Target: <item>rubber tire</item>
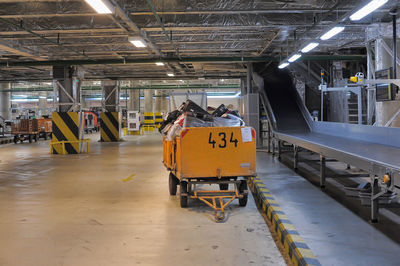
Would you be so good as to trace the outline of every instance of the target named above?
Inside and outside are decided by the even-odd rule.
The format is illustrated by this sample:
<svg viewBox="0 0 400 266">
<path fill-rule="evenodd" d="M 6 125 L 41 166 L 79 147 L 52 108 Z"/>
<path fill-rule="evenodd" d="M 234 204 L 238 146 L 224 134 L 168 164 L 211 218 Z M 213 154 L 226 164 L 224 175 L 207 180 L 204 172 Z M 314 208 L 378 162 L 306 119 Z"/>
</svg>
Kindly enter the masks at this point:
<svg viewBox="0 0 400 266">
<path fill-rule="evenodd" d="M 16 145 L 18 141 L 18 137 L 16 136 L 15 135 L 13 140 Z"/>
<path fill-rule="evenodd" d="M 44 140 L 47 140 L 48 138 L 48 133 L 45 133 L 44 136 Z"/>
<path fill-rule="evenodd" d="M 243 191 L 248 189 L 247 182 L 246 180 L 240 180 L 239 189 L 239 194 L 242 194 L 243 192 Z M 244 194 L 242 198 L 239 198 L 239 206 L 243 207 L 247 205 L 248 197 L 247 193 L 245 196 Z"/>
<path fill-rule="evenodd" d="M 220 191 L 221 190 L 228 190 L 229 186 L 229 184 L 219 184 Z"/>
<path fill-rule="evenodd" d="M 181 208 L 186 208 L 188 205 L 188 197 L 186 196 L 182 196 L 181 194 L 180 199 L 180 204 Z M 187 191 L 188 186 L 186 181 L 181 181 L 180 184 L 180 192 L 187 193 L 188 189 Z"/>
<path fill-rule="evenodd" d="M 36 143 L 39 139 L 39 134 L 35 134 L 37 135 L 34 135 L 34 140 Z"/>
<path fill-rule="evenodd" d="M 32 143 L 33 141 L 33 135 L 29 135 L 28 140 L 29 138 L 29 143 Z"/>
<path fill-rule="evenodd" d="M 169 192 L 171 196 L 175 196 L 177 192 L 177 186 L 179 182 L 178 181 L 174 174 L 170 173 L 169 176 Z"/>
</svg>

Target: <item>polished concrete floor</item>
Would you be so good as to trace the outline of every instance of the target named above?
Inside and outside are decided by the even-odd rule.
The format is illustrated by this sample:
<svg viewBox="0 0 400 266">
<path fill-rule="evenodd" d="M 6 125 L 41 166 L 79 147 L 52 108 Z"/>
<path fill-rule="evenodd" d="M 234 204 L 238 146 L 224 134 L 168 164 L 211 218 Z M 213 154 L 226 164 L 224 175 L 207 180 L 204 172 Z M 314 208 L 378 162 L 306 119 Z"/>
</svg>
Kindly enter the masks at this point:
<svg viewBox="0 0 400 266">
<path fill-rule="evenodd" d="M 264 182 L 292 223 L 314 253 L 322 265 L 400 265 L 399 255 L 400 251 L 400 245 L 382 233 L 373 225 L 364 220 L 315 186 L 280 162 L 276 157 L 264 152 L 257 152 L 257 171 L 259 176 Z M 400 230 L 400 226 L 398 225 L 396 230 Z"/>
<path fill-rule="evenodd" d="M 186 209 L 179 208 L 179 199 L 168 195 L 168 174 L 161 163 L 162 145 L 160 136 L 156 134 L 144 136 L 129 136 L 124 143 L 104 143 L 92 142 L 90 155 L 50 155 L 48 143 L 44 141 L 32 144 L 0 145 L 0 265 L 201 265 L 285 265 L 284 261 L 252 199 L 245 208 L 238 207 L 238 202 L 232 203 L 226 223 L 217 223 L 213 222 L 213 212 L 201 203 Z"/>
</svg>

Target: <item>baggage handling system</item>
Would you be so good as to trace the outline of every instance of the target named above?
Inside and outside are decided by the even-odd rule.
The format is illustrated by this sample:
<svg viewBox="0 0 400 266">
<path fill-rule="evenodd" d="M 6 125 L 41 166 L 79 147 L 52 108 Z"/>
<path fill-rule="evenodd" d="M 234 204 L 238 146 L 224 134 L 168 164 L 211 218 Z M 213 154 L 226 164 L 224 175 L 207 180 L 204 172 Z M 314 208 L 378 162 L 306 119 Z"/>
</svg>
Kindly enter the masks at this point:
<svg viewBox="0 0 400 266">
<path fill-rule="evenodd" d="M 31 143 L 33 142 L 33 139 L 36 143 L 39 138 L 39 134 L 38 121 L 37 119 L 17 119 L 12 122 L 11 127 L 11 135 L 12 133 L 14 140 L 13 138 L 15 145 L 18 141 L 23 142 L 24 140 L 28 140 L 30 144 Z"/>
<path fill-rule="evenodd" d="M 85 133 L 99 132 L 99 128 L 98 117 L 96 113 L 88 111 L 84 111 L 84 127 Z"/>
<path fill-rule="evenodd" d="M 370 199 L 371 205 L 371 222 L 378 222 L 378 204 L 381 196 L 400 192 L 400 138 L 400 128 L 381 127 L 364 125 L 314 121 L 305 106 L 292 82 L 290 75 L 285 72 L 278 72 L 273 74 L 273 78 L 266 78 L 259 84 L 261 101 L 270 121 L 271 129 L 278 146 L 278 152 L 280 156 L 282 142 L 293 144 L 294 158 L 294 168 L 297 169 L 298 159 L 298 151 L 300 147 L 320 155 L 320 186 L 325 188 L 326 172 L 326 157 L 331 158 L 352 165 L 369 173 L 370 177 L 371 191 Z"/>
<path fill-rule="evenodd" d="M 245 127 L 243 122 L 235 111 L 220 108 L 220 113 L 209 114 L 194 103 L 189 100 L 177 110 L 171 112 L 161 126 L 159 131 L 164 134 L 163 141 L 163 163 L 170 172 L 169 179 L 169 195 L 176 195 L 178 184 L 180 188 L 180 205 L 183 209 L 188 206 L 188 199 L 198 199 L 215 210 L 215 218 L 217 222 L 223 221 L 225 217 L 224 209 L 234 200 L 238 198 L 240 206 L 246 206 L 248 196 L 247 177 L 256 176 L 256 134 L 254 129 L 250 127 Z M 218 185 L 220 190 L 203 190 L 204 185 Z"/>
<path fill-rule="evenodd" d="M 52 129 L 52 119 L 50 118 L 40 118 L 36 121 L 38 121 L 39 137 L 41 137 L 45 139 L 46 140 L 50 138 L 51 137 Z"/>
<path fill-rule="evenodd" d="M 194 127 L 192 128 L 184 128 L 175 140 L 169 142 L 164 136 L 163 145 L 163 162 L 166 168 L 170 171 L 169 180 L 169 189 L 170 195 L 176 195 L 178 184 L 180 187 L 180 204 L 182 208 L 188 207 L 188 198 L 201 200 L 216 211 L 216 221 L 224 220 L 224 210 L 233 200 L 239 199 L 239 206 L 246 206 L 248 194 L 247 183 L 246 177 L 256 176 L 256 149 L 255 130 L 249 127 Z M 221 190 L 200 190 L 199 186 L 207 184 L 218 184 Z"/>
</svg>

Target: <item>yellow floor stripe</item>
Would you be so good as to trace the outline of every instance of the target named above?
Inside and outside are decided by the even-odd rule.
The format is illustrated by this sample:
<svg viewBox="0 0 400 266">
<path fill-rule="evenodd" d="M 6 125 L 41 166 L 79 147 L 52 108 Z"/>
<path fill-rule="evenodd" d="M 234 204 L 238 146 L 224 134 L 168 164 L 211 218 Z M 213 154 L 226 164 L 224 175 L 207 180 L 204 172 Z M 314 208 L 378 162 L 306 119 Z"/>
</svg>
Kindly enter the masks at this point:
<svg viewBox="0 0 400 266">
<path fill-rule="evenodd" d="M 133 176 L 135 176 L 135 174 L 130 175 L 129 177 L 122 179 L 123 182 L 127 182 L 133 180 Z"/>
</svg>

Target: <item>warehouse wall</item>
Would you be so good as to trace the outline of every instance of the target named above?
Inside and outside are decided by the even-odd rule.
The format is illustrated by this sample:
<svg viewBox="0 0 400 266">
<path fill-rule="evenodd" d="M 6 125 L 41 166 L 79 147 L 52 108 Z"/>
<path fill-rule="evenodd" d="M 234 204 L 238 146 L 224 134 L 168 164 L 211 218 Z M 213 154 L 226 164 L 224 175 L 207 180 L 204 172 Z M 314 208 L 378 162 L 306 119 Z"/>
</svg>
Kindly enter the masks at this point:
<svg viewBox="0 0 400 266">
<path fill-rule="evenodd" d="M 233 106 L 233 109 L 239 109 L 239 102 L 240 98 L 209 98 L 208 96 L 207 100 L 208 106 L 215 107 L 215 108 L 222 104 L 223 104 L 226 106 L 228 106 L 230 104 L 234 105 Z"/>
</svg>

